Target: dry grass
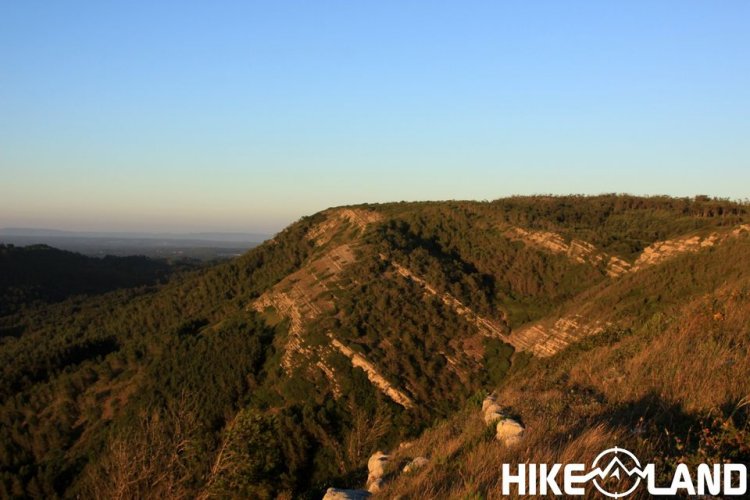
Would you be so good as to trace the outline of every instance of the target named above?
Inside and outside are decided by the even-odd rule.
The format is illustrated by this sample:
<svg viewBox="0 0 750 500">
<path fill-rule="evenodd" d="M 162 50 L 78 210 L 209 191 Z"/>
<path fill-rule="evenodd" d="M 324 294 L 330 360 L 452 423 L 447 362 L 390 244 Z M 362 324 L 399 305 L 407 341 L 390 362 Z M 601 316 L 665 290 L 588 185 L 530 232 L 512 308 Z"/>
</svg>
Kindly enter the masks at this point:
<svg viewBox="0 0 750 500">
<path fill-rule="evenodd" d="M 653 460 L 668 470 L 677 461 L 690 461 L 696 457 L 715 459 L 748 452 L 750 444 L 747 422 L 748 396 L 750 392 L 750 292 L 749 282 L 735 282 L 710 295 L 701 297 L 653 318 L 630 333 L 610 341 L 604 339 L 591 347 L 570 350 L 547 360 L 536 360 L 525 371 L 515 374 L 498 392 L 498 401 L 524 422 L 527 429 L 523 444 L 507 449 L 495 441 L 492 427 L 487 429 L 481 420 L 479 408 L 473 406 L 426 432 L 411 447 L 395 452 L 394 469 L 416 456 L 425 456 L 431 460 L 425 468 L 409 475 L 397 475 L 379 496 L 386 498 L 502 498 L 500 484 L 502 464 L 590 462 L 601 450 L 617 445 L 629 449 L 645 460 Z"/>
<path fill-rule="evenodd" d="M 596 350 L 582 363 L 577 364 L 570 372 L 572 382 L 596 388 L 611 402 L 633 401 L 649 394 L 657 394 L 660 398 L 680 405 L 688 412 L 717 410 L 724 405 L 739 401 L 750 394 L 750 345 L 748 341 L 750 310 L 750 295 L 735 287 L 696 300 L 677 310 L 672 317 L 658 319 L 644 327 L 643 335 L 634 335 L 613 346 Z"/>
</svg>

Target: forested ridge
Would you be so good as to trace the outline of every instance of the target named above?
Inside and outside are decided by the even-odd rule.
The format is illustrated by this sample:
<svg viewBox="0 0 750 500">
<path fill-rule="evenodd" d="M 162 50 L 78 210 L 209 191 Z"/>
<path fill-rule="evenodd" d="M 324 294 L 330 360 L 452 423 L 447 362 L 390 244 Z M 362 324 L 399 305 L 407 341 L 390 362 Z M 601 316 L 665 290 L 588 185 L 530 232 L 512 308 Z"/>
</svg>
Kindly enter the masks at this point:
<svg viewBox="0 0 750 500">
<path fill-rule="evenodd" d="M 81 264 L 73 253 L 51 266 L 40 265 L 54 250 L 45 247 L 24 252 L 23 261 L 9 259 L 18 249 L 1 247 L 0 367 L 0 496 L 5 497 L 274 497 L 317 498 L 330 485 L 358 485 L 364 481 L 367 457 L 377 449 L 390 449 L 451 417 L 479 395 L 528 373 L 541 363 L 531 352 L 512 347 L 515 333 L 578 313 L 581 321 L 605 325 L 599 338 L 608 339 L 672 308 L 712 293 L 728 281 L 742 283 L 750 269 L 744 225 L 749 221 L 747 204 L 705 197 L 681 198 L 605 195 L 593 197 L 516 197 L 487 202 L 456 201 L 362 205 L 332 209 L 301 219 L 264 244 L 235 259 L 207 267 L 169 271 L 148 260 L 126 259 L 107 269 L 91 268 L 71 282 L 65 270 Z M 661 261 L 638 267 L 639 258 L 646 252 L 667 256 Z M 404 395 L 413 405 L 400 404 L 384 386 Z M 373 368 L 370 374 L 353 360 L 356 354 Z M 610 265 L 615 262 L 629 269 L 615 276 Z M 671 240 L 688 242 L 665 247 L 653 245 Z"/>
</svg>

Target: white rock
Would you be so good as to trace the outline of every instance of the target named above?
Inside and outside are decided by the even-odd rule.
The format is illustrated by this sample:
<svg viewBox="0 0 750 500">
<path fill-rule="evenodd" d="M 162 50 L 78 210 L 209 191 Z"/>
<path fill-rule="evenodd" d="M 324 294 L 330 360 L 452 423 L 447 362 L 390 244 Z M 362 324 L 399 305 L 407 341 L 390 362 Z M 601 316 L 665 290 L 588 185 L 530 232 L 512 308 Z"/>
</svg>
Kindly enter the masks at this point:
<svg viewBox="0 0 750 500">
<path fill-rule="evenodd" d="M 373 492 L 378 492 L 384 483 L 383 478 L 385 474 L 385 469 L 390 459 L 390 456 L 380 451 L 378 451 L 370 457 L 368 461 L 368 476 L 366 484 L 368 491 Z"/>
<path fill-rule="evenodd" d="M 495 403 L 490 403 L 483 411 L 483 413 L 486 414 L 494 412 L 502 412 L 502 408 L 499 404 Z"/>
<path fill-rule="evenodd" d="M 416 457 L 403 468 L 403 473 L 410 473 L 419 469 L 425 466 L 429 462 L 427 458 L 423 457 Z"/>
<path fill-rule="evenodd" d="M 328 488 L 328 489 L 322 500 L 361 500 L 368 499 L 371 495 L 368 491 L 360 490 L 352 490 L 332 488 Z"/>
<path fill-rule="evenodd" d="M 496 412 L 492 412 L 484 416 L 484 423 L 488 425 L 492 424 L 496 422 L 505 418 L 505 414 Z"/>
<path fill-rule="evenodd" d="M 383 477 L 385 473 L 385 468 L 390 458 L 390 456 L 380 451 L 378 451 L 370 457 L 368 461 L 368 467 L 369 477 L 374 479 Z"/>
<path fill-rule="evenodd" d="M 494 396 L 491 395 L 486 397 L 483 401 L 482 406 L 482 412 L 484 413 L 489 405 L 492 404 L 496 403 L 496 400 Z"/>
<path fill-rule="evenodd" d="M 384 481 L 383 478 L 376 478 L 371 481 L 372 482 L 368 481 L 367 488 L 368 492 L 372 493 L 376 493 L 380 491 L 384 485 Z"/>
<path fill-rule="evenodd" d="M 513 419 L 509 418 L 504 418 L 497 422 L 496 431 L 496 439 L 507 446 L 512 446 L 517 444 L 522 440 L 524 432 L 524 428 L 520 423 Z"/>
<path fill-rule="evenodd" d="M 500 419 L 506 417 L 499 405 L 490 405 L 484 413 L 484 423 L 488 425 Z"/>
</svg>

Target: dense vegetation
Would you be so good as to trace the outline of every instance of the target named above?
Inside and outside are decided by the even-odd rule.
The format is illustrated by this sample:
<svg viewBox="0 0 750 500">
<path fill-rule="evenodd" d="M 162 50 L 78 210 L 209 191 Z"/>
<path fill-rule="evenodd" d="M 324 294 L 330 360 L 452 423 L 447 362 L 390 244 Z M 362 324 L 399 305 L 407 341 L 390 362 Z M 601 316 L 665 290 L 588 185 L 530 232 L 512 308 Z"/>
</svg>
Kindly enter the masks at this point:
<svg viewBox="0 0 750 500">
<path fill-rule="evenodd" d="M 0 316 L 8 315 L 23 306 L 29 307 L 34 304 L 56 302 L 75 295 L 92 295 L 123 288 L 153 285 L 165 280 L 171 273 L 184 271 L 196 267 L 187 261 L 171 264 L 166 261 L 150 259 L 142 256 L 93 258 L 43 245 L 34 245 L 23 247 L 0 244 Z"/>
<path fill-rule="evenodd" d="M 593 265 L 508 237 L 508 227 L 554 232 L 566 240 L 579 239 L 630 262 L 652 242 L 685 235 L 727 230 L 747 219 L 747 205 L 702 197 L 693 199 L 647 198 L 608 195 L 596 197 L 520 197 L 487 202 L 402 203 L 356 207 L 382 215 L 363 229 L 346 219 L 330 226 L 331 238 L 320 244 L 308 235 L 332 220 L 326 213 L 304 218 L 263 245 L 234 260 L 203 268 L 174 273 L 149 260 L 131 259 L 93 263 L 47 248 L 28 249 L 1 248 L 3 305 L 0 311 L 0 497 L 127 497 L 180 496 L 314 497 L 330 484 L 361 484 L 367 458 L 376 448 L 388 449 L 450 415 L 480 390 L 489 390 L 538 366 L 505 344 L 480 332 L 444 295 L 507 329 L 581 308 L 593 317 L 615 321 L 628 328 L 718 288 L 729 277 L 746 277 L 750 262 L 727 257 L 726 252 L 748 253 L 740 241 L 671 260 L 669 264 L 611 281 L 602 265 Z M 317 317 L 303 321 L 303 347 L 288 369 L 281 366 L 293 328 L 289 312 L 253 309 L 252 303 L 294 272 L 303 272 L 338 245 L 352 246 L 357 259 L 334 276 L 314 276 L 326 291 L 309 299 Z M 411 410 L 396 403 L 371 383 L 366 373 L 329 345 L 331 335 L 373 364 L 388 382 L 404 391 L 415 403 Z M 397 272 L 397 265 L 409 270 L 433 290 Z M 321 364 L 333 370 L 335 383 L 317 366 Z"/>
</svg>

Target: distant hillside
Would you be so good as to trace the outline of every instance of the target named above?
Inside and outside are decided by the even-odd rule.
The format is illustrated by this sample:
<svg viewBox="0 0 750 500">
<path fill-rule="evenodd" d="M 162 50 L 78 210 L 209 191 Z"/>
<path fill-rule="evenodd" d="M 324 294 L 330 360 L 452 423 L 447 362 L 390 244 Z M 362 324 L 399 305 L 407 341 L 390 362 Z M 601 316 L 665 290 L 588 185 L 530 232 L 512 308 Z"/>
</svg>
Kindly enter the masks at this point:
<svg viewBox="0 0 750 500">
<path fill-rule="evenodd" d="M 360 487 L 365 484 L 367 458 L 376 450 L 399 450 L 399 443 L 421 437 L 416 449 L 431 461 L 421 474 L 395 478 L 384 491 L 415 497 L 421 489 L 435 498 L 488 495 L 491 471 L 474 469 L 479 456 L 507 457 L 483 426 L 473 405 L 491 390 L 522 417 L 529 430 L 529 447 L 512 459 L 521 461 L 535 449 L 559 454 L 604 425 L 627 427 L 642 409 L 673 408 L 653 416 L 694 422 L 730 411 L 740 427 L 747 415 L 731 405 L 747 387 L 727 380 L 749 380 L 743 295 L 750 280 L 748 206 L 723 200 L 609 196 L 517 197 L 487 202 L 400 203 L 333 208 L 300 220 L 242 257 L 179 276 L 151 290 L 121 290 L 79 301 L 32 305 L 5 318 L 6 327 L 22 333 L 0 339 L 0 496 L 175 497 L 319 498 L 328 486 Z M 654 354 L 724 358 L 726 345 L 733 348 L 727 374 L 712 361 L 659 370 Z M 702 304 L 711 304 L 728 319 L 708 340 L 697 334 L 706 317 Z M 606 372 L 615 357 L 627 364 L 639 386 L 613 390 L 618 374 Z M 640 449 L 674 461 L 672 443 L 653 439 Z M 690 387 L 712 394 L 701 397 L 679 393 L 674 377 L 684 377 Z M 686 439 L 692 430 L 670 423 L 669 431 Z M 700 365 L 712 368 L 702 376 L 713 385 L 697 386 Z M 466 484 L 462 470 L 469 470 L 477 484 Z M 683 334 L 690 347 L 677 348 Z M 658 426 L 647 430 L 649 439 L 658 433 Z M 418 478 L 432 478 L 431 490 Z M 602 370 L 601 380 L 588 367 Z"/>
<path fill-rule="evenodd" d="M 181 259 L 194 259 L 209 261 L 237 256 L 258 245 L 271 236 L 252 233 L 191 233 L 187 234 L 167 233 L 99 232 L 79 232 L 24 228 L 1 228 L 0 233 L 0 244 L 12 244 L 17 246 L 46 245 L 90 256 L 102 257 L 110 255 L 117 256 L 129 256 L 140 255 L 156 258 L 176 260 Z"/>
<path fill-rule="evenodd" d="M 0 244 L 0 316 L 9 314 L 22 306 L 29 306 L 38 302 L 46 303 L 59 301 L 71 296 L 98 294 L 117 289 L 156 284 L 166 279 L 177 268 L 162 260 L 155 260 L 144 257 L 115 257 L 93 258 L 43 245 L 34 245 L 23 247 Z M 188 265 L 184 263 L 179 267 L 184 268 Z"/>
<path fill-rule="evenodd" d="M 259 243 L 269 238 L 269 234 L 255 233 L 227 232 L 204 232 L 182 233 L 158 232 L 94 231 L 71 231 L 37 228 L 0 228 L 0 238 L 26 237 L 31 238 L 74 238 L 97 239 L 132 240 L 148 240 L 191 241 L 231 243 Z"/>
</svg>

